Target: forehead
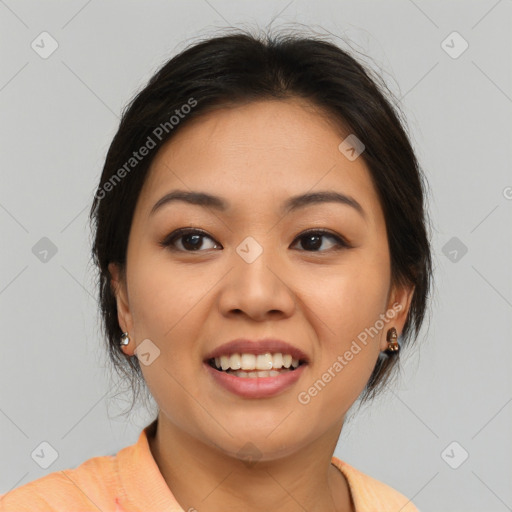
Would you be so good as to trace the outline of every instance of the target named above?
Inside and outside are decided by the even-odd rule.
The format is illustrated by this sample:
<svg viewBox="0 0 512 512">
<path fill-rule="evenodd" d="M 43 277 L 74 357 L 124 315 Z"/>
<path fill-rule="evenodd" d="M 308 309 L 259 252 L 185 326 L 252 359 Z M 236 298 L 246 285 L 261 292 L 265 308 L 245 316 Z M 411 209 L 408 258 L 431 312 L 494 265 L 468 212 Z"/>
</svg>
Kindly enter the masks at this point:
<svg viewBox="0 0 512 512">
<path fill-rule="evenodd" d="M 370 174 L 362 158 L 351 161 L 338 149 L 339 145 L 349 133 L 319 109 L 303 101 L 274 100 L 257 102 L 210 112 L 193 120 L 182 128 L 159 150 L 152 163 L 140 199 L 141 207 L 148 212 L 162 196 L 174 189 L 198 190 L 226 198 L 232 213 L 251 207 L 253 211 L 259 207 L 277 208 L 286 197 L 322 190 L 331 189 L 356 198 L 371 218 L 379 215 L 380 207 Z"/>
</svg>

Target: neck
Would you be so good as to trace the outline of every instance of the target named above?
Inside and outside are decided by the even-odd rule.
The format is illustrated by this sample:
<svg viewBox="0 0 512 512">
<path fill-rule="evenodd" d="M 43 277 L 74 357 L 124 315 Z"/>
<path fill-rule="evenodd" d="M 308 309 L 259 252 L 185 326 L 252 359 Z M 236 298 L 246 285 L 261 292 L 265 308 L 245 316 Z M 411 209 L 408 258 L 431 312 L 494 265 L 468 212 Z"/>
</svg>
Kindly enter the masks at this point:
<svg viewBox="0 0 512 512">
<path fill-rule="evenodd" d="M 353 512 L 354 508 L 348 484 L 343 474 L 330 462 L 341 430 L 341 424 L 336 431 L 329 432 L 294 454 L 271 461 L 253 460 L 241 461 L 203 443 L 166 420 L 160 411 L 155 436 L 147 436 L 151 451 L 166 483 L 184 511 L 223 512 L 238 510 L 257 512 L 276 510 L 283 512 L 327 512 Z"/>
</svg>

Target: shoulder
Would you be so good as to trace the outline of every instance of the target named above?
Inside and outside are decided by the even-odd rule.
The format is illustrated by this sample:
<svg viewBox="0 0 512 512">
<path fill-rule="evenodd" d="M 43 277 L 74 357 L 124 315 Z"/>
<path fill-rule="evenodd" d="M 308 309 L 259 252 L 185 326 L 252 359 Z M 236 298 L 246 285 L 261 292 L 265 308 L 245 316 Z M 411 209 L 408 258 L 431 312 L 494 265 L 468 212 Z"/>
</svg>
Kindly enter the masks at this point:
<svg viewBox="0 0 512 512">
<path fill-rule="evenodd" d="M 333 457 L 332 462 L 343 474 L 348 482 L 354 503 L 356 512 L 373 512 L 378 509 L 381 512 L 395 512 L 399 510 L 402 512 L 419 512 L 410 499 L 388 485 L 368 475 L 363 473 L 340 459 Z"/>
<path fill-rule="evenodd" d="M 115 456 L 100 456 L 89 459 L 74 469 L 67 469 L 54 472 L 20 486 L 6 493 L 0 495 L 0 512 L 60 512 L 66 510 L 87 510 L 98 507 L 105 512 L 111 509 L 111 505 L 114 501 L 112 494 L 117 492 L 117 461 Z"/>
</svg>

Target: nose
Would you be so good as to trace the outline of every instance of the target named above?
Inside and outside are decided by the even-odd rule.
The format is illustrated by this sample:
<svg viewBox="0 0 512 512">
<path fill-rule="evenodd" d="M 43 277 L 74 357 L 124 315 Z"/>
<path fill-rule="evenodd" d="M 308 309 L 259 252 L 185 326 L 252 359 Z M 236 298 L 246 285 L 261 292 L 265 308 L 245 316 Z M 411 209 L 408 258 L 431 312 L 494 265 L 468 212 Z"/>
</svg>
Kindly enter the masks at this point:
<svg viewBox="0 0 512 512">
<path fill-rule="evenodd" d="M 234 252 L 232 269 L 226 276 L 219 297 L 219 306 L 222 313 L 227 316 L 235 314 L 239 315 L 244 314 L 254 320 L 261 321 L 280 317 L 285 318 L 289 317 L 293 314 L 295 307 L 295 300 L 292 283 L 287 282 L 290 280 L 289 273 L 285 271 L 284 264 L 279 264 L 271 252 L 264 250 L 254 261 L 249 262 Z"/>
</svg>

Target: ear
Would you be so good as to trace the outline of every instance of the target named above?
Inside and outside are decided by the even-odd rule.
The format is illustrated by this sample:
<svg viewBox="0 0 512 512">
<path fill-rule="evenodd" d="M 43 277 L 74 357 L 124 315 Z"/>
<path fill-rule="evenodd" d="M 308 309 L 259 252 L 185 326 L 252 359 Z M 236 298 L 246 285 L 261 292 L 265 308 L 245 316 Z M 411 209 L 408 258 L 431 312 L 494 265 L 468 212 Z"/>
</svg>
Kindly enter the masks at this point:
<svg viewBox="0 0 512 512">
<path fill-rule="evenodd" d="M 119 325 L 124 332 L 127 332 L 133 336 L 133 319 L 130 311 L 126 283 L 118 264 L 114 263 L 109 263 L 108 268 L 111 278 L 111 288 L 116 298 L 117 305 L 118 321 Z M 121 347 L 124 353 L 131 355 L 129 346 L 132 353 L 134 349 L 134 343 L 130 343 L 127 347 Z"/>
<path fill-rule="evenodd" d="M 386 313 L 389 319 L 384 329 L 384 335 L 381 339 L 381 351 L 385 350 L 387 347 L 386 335 L 389 328 L 395 327 L 399 338 L 402 332 L 407 319 L 415 287 L 412 285 L 408 286 L 402 285 L 401 286 L 393 287 L 390 293 Z"/>
</svg>

